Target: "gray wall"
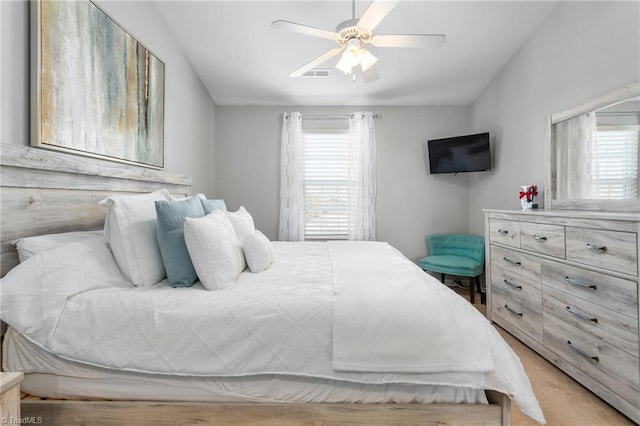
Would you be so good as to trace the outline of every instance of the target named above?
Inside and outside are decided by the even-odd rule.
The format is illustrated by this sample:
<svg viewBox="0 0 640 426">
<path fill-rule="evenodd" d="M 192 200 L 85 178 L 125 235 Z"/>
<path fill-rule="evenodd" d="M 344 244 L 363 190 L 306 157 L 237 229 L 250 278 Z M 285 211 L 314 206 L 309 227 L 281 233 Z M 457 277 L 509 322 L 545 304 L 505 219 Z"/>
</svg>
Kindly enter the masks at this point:
<svg viewBox="0 0 640 426">
<path fill-rule="evenodd" d="M 434 233 L 467 231 L 467 174 L 432 176 L 427 173 L 423 159 L 422 142 L 428 139 L 463 134 L 468 130 L 469 107 L 342 107 L 232 107 L 218 106 L 216 110 L 216 180 L 215 195 L 225 199 L 229 208 L 233 211 L 242 204 L 253 216 L 257 227 L 271 239 L 276 239 L 278 222 L 281 114 L 286 111 L 300 111 L 307 114 L 345 114 L 360 110 L 370 110 L 383 115 L 376 123 L 377 147 L 377 181 L 378 187 L 377 210 L 378 239 L 389 242 L 401 250 L 405 255 L 414 260 L 426 254 L 425 235 Z"/>
<path fill-rule="evenodd" d="M 478 234 L 483 232 L 483 208 L 520 209 L 517 193 L 521 184 L 536 184 L 542 190 L 545 184 L 544 131 L 544 117 L 580 104 L 589 99 L 640 80 L 640 2 L 561 2 L 532 37 L 506 65 L 471 106 L 471 125 L 474 130 L 491 131 L 495 141 L 495 172 L 489 175 L 475 174 L 469 178 L 469 232 Z M 538 200 L 542 203 L 542 192 Z"/>
<path fill-rule="evenodd" d="M 99 1 L 100 6 L 143 44 L 161 58 L 165 64 L 165 170 L 194 177 L 192 191 L 213 194 L 213 148 L 215 105 L 177 43 L 153 2 L 119 2 Z M 0 46 L 1 70 L 0 79 L 0 142 L 29 145 L 29 4 L 25 1 L 0 1 Z"/>
</svg>

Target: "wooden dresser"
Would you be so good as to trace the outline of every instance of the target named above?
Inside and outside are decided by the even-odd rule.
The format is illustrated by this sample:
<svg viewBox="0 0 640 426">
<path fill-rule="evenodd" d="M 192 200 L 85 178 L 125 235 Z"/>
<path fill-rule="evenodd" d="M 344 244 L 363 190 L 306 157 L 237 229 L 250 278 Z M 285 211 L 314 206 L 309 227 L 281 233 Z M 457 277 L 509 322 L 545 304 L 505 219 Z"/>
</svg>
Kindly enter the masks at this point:
<svg viewBox="0 0 640 426">
<path fill-rule="evenodd" d="M 489 319 L 501 326 L 572 377 L 637 423 L 640 423 L 640 400 L 638 254 L 639 248 L 640 214 L 532 210 L 523 211 L 485 210 L 487 312 Z"/>
</svg>

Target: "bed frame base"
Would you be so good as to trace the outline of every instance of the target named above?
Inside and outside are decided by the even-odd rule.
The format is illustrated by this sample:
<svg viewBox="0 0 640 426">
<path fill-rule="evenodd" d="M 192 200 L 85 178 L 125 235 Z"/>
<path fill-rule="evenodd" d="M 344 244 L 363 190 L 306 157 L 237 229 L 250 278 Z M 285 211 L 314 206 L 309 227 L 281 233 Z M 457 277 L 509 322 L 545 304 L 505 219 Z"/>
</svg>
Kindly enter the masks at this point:
<svg viewBox="0 0 640 426">
<path fill-rule="evenodd" d="M 109 401 L 83 401 L 49 400 L 35 401 L 23 400 L 21 404 L 22 418 L 40 420 L 42 424 L 87 425 L 118 425 L 122 424 L 149 425 L 182 425 L 207 424 L 233 426 L 238 425 L 286 426 L 293 425 L 470 425 L 509 425 L 510 400 L 499 392 L 486 391 L 491 404 L 285 404 L 263 403 L 213 403 Z"/>
</svg>

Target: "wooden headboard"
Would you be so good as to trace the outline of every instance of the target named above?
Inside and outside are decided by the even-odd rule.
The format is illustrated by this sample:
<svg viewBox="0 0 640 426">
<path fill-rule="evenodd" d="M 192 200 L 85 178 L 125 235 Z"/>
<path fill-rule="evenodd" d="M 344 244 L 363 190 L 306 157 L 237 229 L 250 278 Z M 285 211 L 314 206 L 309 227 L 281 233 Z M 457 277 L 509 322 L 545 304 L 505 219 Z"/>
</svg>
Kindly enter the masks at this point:
<svg viewBox="0 0 640 426">
<path fill-rule="evenodd" d="M 174 195 L 190 195 L 192 178 L 177 174 L 86 157 L 11 144 L 0 144 L 0 275 L 3 276 L 18 263 L 17 253 L 11 242 L 21 237 L 79 230 L 97 230 L 103 227 L 107 207 L 96 204 L 110 194 L 143 193 L 165 188 Z"/>
</svg>

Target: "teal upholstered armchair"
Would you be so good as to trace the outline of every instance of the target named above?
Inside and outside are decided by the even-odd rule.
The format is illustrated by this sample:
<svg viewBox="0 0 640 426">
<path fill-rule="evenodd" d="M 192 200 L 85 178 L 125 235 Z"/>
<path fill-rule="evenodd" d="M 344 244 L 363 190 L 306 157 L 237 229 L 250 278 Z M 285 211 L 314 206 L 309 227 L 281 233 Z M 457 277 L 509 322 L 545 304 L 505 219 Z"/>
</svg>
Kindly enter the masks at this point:
<svg viewBox="0 0 640 426">
<path fill-rule="evenodd" d="M 475 303 L 475 287 L 480 293 L 480 283 L 479 278 L 484 268 L 485 246 L 484 237 L 475 235 L 455 234 L 441 234 L 439 235 L 431 235 L 426 238 L 429 251 L 429 256 L 425 257 L 420 260 L 420 265 L 423 270 L 428 271 L 437 272 L 441 274 L 441 281 L 444 282 L 445 274 L 460 276 L 469 277 L 470 303 Z"/>
</svg>

